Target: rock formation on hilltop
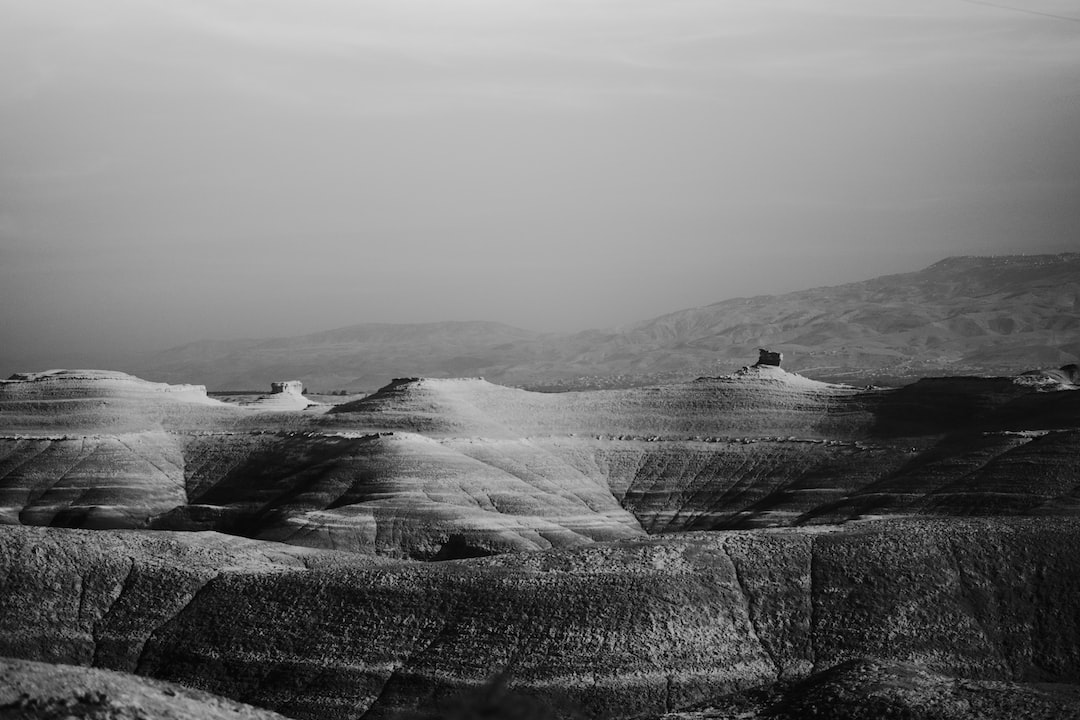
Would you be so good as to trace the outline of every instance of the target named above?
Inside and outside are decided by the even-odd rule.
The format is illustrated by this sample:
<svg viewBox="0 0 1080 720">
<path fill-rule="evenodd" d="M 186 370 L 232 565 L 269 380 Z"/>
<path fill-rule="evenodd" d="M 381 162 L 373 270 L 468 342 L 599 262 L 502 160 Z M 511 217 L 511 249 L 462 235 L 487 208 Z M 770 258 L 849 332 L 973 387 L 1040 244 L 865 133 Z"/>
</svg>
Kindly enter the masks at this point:
<svg viewBox="0 0 1080 720">
<path fill-rule="evenodd" d="M 296 380 L 290 380 L 288 381 L 279 381 L 271 383 L 271 394 L 278 394 L 303 395 L 303 385 L 302 381 Z"/>
<path fill-rule="evenodd" d="M 1080 365 L 1074 364 L 1068 364 L 1059 369 L 1037 370 L 1029 371 L 1021 374 L 1014 380 L 1019 384 L 1028 385 L 1045 389 L 1077 389 L 1080 385 Z"/>
<path fill-rule="evenodd" d="M 771 351 L 763 348 L 759 350 L 759 356 L 758 361 L 754 364 L 757 366 L 773 366 L 777 367 L 781 366 L 783 359 L 783 353 Z"/>
<path fill-rule="evenodd" d="M 241 404 L 251 407 L 264 410 L 286 411 L 293 410 L 303 410 L 316 404 L 304 395 L 304 383 L 299 380 L 271 382 L 271 391 L 269 395 L 263 395 L 252 401 L 246 401 Z"/>
</svg>

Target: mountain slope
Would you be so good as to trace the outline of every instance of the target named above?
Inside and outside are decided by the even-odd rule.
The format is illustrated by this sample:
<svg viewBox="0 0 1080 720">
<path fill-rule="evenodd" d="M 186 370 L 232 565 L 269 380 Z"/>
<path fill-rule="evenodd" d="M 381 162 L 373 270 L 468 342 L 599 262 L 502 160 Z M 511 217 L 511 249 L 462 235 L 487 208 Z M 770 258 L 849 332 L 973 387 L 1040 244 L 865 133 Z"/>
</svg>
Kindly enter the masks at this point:
<svg viewBox="0 0 1080 720">
<path fill-rule="evenodd" d="M 658 370 L 687 368 L 707 357 L 735 362 L 754 357 L 753 349 L 761 345 L 785 352 L 788 367 L 804 372 L 832 373 L 856 370 L 886 370 L 896 374 L 949 371 L 1013 372 L 1041 365 L 1058 365 L 1074 362 L 1080 347 L 1080 253 L 1050 256 L 974 257 L 949 258 L 919 272 L 880 277 L 868 281 L 781 295 L 729 300 L 705 307 L 678 312 L 631 326 L 593 350 L 595 361 L 605 365 L 611 355 L 631 353 Z"/>
<path fill-rule="evenodd" d="M 407 325 L 367 324 L 295 337 L 273 339 L 200 342 L 168 350 L 132 370 L 141 376 L 169 382 L 199 382 L 213 389 L 257 389 L 276 379 L 299 378 L 317 392 L 337 389 L 374 390 L 396 376 L 459 377 L 480 375 L 505 383 L 568 388 L 667 381 L 726 372 L 756 358 L 759 345 L 785 352 L 785 366 L 813 376 L 829 378 L 973 373 L 1010 374 L 1038 367 L 1059 366 L 1080 360 L 1080 252 L 1060 255 L 949 258 L 918 272 L 880 277 L 867 281 L 772 296 L 731 299 L 704 307 L 687 309 L 610 331 L 592 330 L 569 335 L 541 334 L 497 323 L 461 322 Z"/>
<path fill-rule="evenodd" d="M 156 378 L 201 377 L 210 389 L 263 389 L 273 380 L 299 378 L 315 390 L 329 391 L 341 388 L 375 389 L 394 377 L 404 375 L 435 376 L 474 376 L 489 367 L 513 366 L 527 361 L 529 344 L 541 338 L 541 334 L 499 323 L 483 322 L 444 322 L 420 324 L 364 324 L 295 337 L 196 342 L 166 351 L 152 358 L 140 372 Z"/>
</svg>

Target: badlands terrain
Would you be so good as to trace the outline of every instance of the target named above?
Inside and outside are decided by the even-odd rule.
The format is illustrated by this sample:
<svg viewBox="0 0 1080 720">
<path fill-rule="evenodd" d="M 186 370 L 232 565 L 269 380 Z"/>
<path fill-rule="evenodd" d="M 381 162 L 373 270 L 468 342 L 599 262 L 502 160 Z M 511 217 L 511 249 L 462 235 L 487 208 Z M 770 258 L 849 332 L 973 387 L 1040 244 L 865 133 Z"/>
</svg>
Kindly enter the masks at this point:
<svg viewBox="0 0 1080 720">
<path fill-rule="evenodd" d="M 304 397 L 300 383 L 239 402 L 216 401 L 199 386 L 152 383 L 124 373 L 74 370 L 19 374 L 0 386 L 0 657 L 0 716 L 395 718 L 475 717 L 716 718 L 947 718 L 1080 717 L 1080 375 L 1075 365 L 1006 377 L 929 377 L 896 388 L 825 383 L 767 364 L 678 383 L 610 390 L 542 394 L 474 378 L 398 378 L 372 393 L 329 405 Z"/>
</svg>

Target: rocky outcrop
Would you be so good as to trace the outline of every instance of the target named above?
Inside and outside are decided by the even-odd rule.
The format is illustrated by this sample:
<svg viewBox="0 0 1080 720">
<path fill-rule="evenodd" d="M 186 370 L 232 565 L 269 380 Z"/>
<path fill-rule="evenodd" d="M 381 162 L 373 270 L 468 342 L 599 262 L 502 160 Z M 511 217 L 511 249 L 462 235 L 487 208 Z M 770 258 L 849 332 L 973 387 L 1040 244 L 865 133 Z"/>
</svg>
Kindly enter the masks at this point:
<svg viewBox="0 0 1080 720">
<path fill-rule="evenodd" d="M 283 394 L 299 395 L 303 395 L 303 385 L 302 381 L 296 380 L 280 381 L 271 383 L 271 393 L 276 394 L 285 393 Z"/>
<path fill-rule="evenodd" d="M 184 475 L 184 460 L 181 439 L 161 431 L 127 434 L 50 438 L 0 438 L 0 523 L 92 528 L 146 528 L 152 518 L 187 503 Z"/>
<path fill-rule="evenodd" d="M 14 720 L 105 720 L 143 720 L 148 717 L 166 720 L 284 720 L 283 716 L 179 685 L 146 679 L 124 673 L 67 665 L 44 663 L 0 657 L 0 716 Z"/>
<path fill-rule="evenodd" d="M 1013 382 L 1021 385 L 1030 386 L 1045 390 L 1076 389 L 1080 386 L 1080 367 L 1076 364 L 1069 364 L 1057 369 L 1028 371 L 1016 377 Z"/>
<path fill-rule="evenodd" d="M 242 403 L 244 406 L 255 409 L 271 411 L 297 411 L 319 406 L 303 394 L 304 389 L 302 381 L 296 380 L 271 382 L 271 393 L 259 397 L 255 400 Z"/>
<path fill-rule="evenodd" d="M 773 366 L 778 367 L 781 365 L 783 358 L 783 353 L 771 351 L 766 349 L 759 349 L 759 357 L 755 365 L 760 366 Z"/>
<path fill-rule="evenodd" d="M 665 712 L 780 679 L 797 679 L 857 657 L 916 664 L 925 671 L 979 680 L 1066 682 L 1080 675 L 1080 525 L 1072 518 L 865 523 L 842 529 L 693 533 L 437 564 L 398 562 L 201 534 L 95 532 L 0 526 L 0 653 L 10 656 L 123 670 L 194 687 L 299 717 L 388 717 L 397 709 L 430 710 L 505 670 L 516 692 L 565 699 L 594 715 L 615 718 Z"/>
</svg>

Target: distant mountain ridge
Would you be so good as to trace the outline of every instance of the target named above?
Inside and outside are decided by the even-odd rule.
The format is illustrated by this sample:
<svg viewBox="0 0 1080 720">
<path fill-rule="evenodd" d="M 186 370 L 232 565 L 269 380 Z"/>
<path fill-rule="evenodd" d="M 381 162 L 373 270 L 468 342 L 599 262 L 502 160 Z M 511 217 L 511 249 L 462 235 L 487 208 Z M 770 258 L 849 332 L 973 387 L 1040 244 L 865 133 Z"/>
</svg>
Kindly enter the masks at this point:
<svg viewBox="0 0 1080 720">
<path fill-rule="evenodd" d="M 456 377 L 481 375 L 497 382 L 533 386 L 575 387 L 636 384 L 727 373 L 756 359 L 758 346 L 785 352 L 785 367 L 811 376 L 829 378 L 950 374 L 1012 374 L 1037 367 L 1055 367 L 1080 360 L 1080 253 L 1049 255 L 948 258 L 920 271 L 783 294 L 730 299 L 707 306 L 683 310 L 612 330 L 590 330 L 573 334 L 544 334 L 492 322 L 454 322 L 415 324 L 365 324 L 289 338 L 198 342 L 163 352 L 134 370 L 140 376 L 171 382 L 198 382 L 212 389 L 262 388 L 275 379 L 301 378 L 314 392 L 339 389 L 372 390 L 402 376 Z"/>
<path fill-rule="evenodd" d="M 311 389 L 326 391 L 348 388 L 373 389 L 400 375 L 477 375 L 477 368 L 500 364 L 517 364 L 529 358 L 518 346 L 538 340 L 542 334 L 495 322 L 465 321 L 412 324 L 367 323 L 294 337 L 224 341 L 216 340 L 195 342 L 160 353 L 147 363 L 144 372 L 155 377 L 200 376 L 208 379 L 203 383 L 212 389 L 261 389 L 275 378 L 302 379 Z"/>
</svg>

